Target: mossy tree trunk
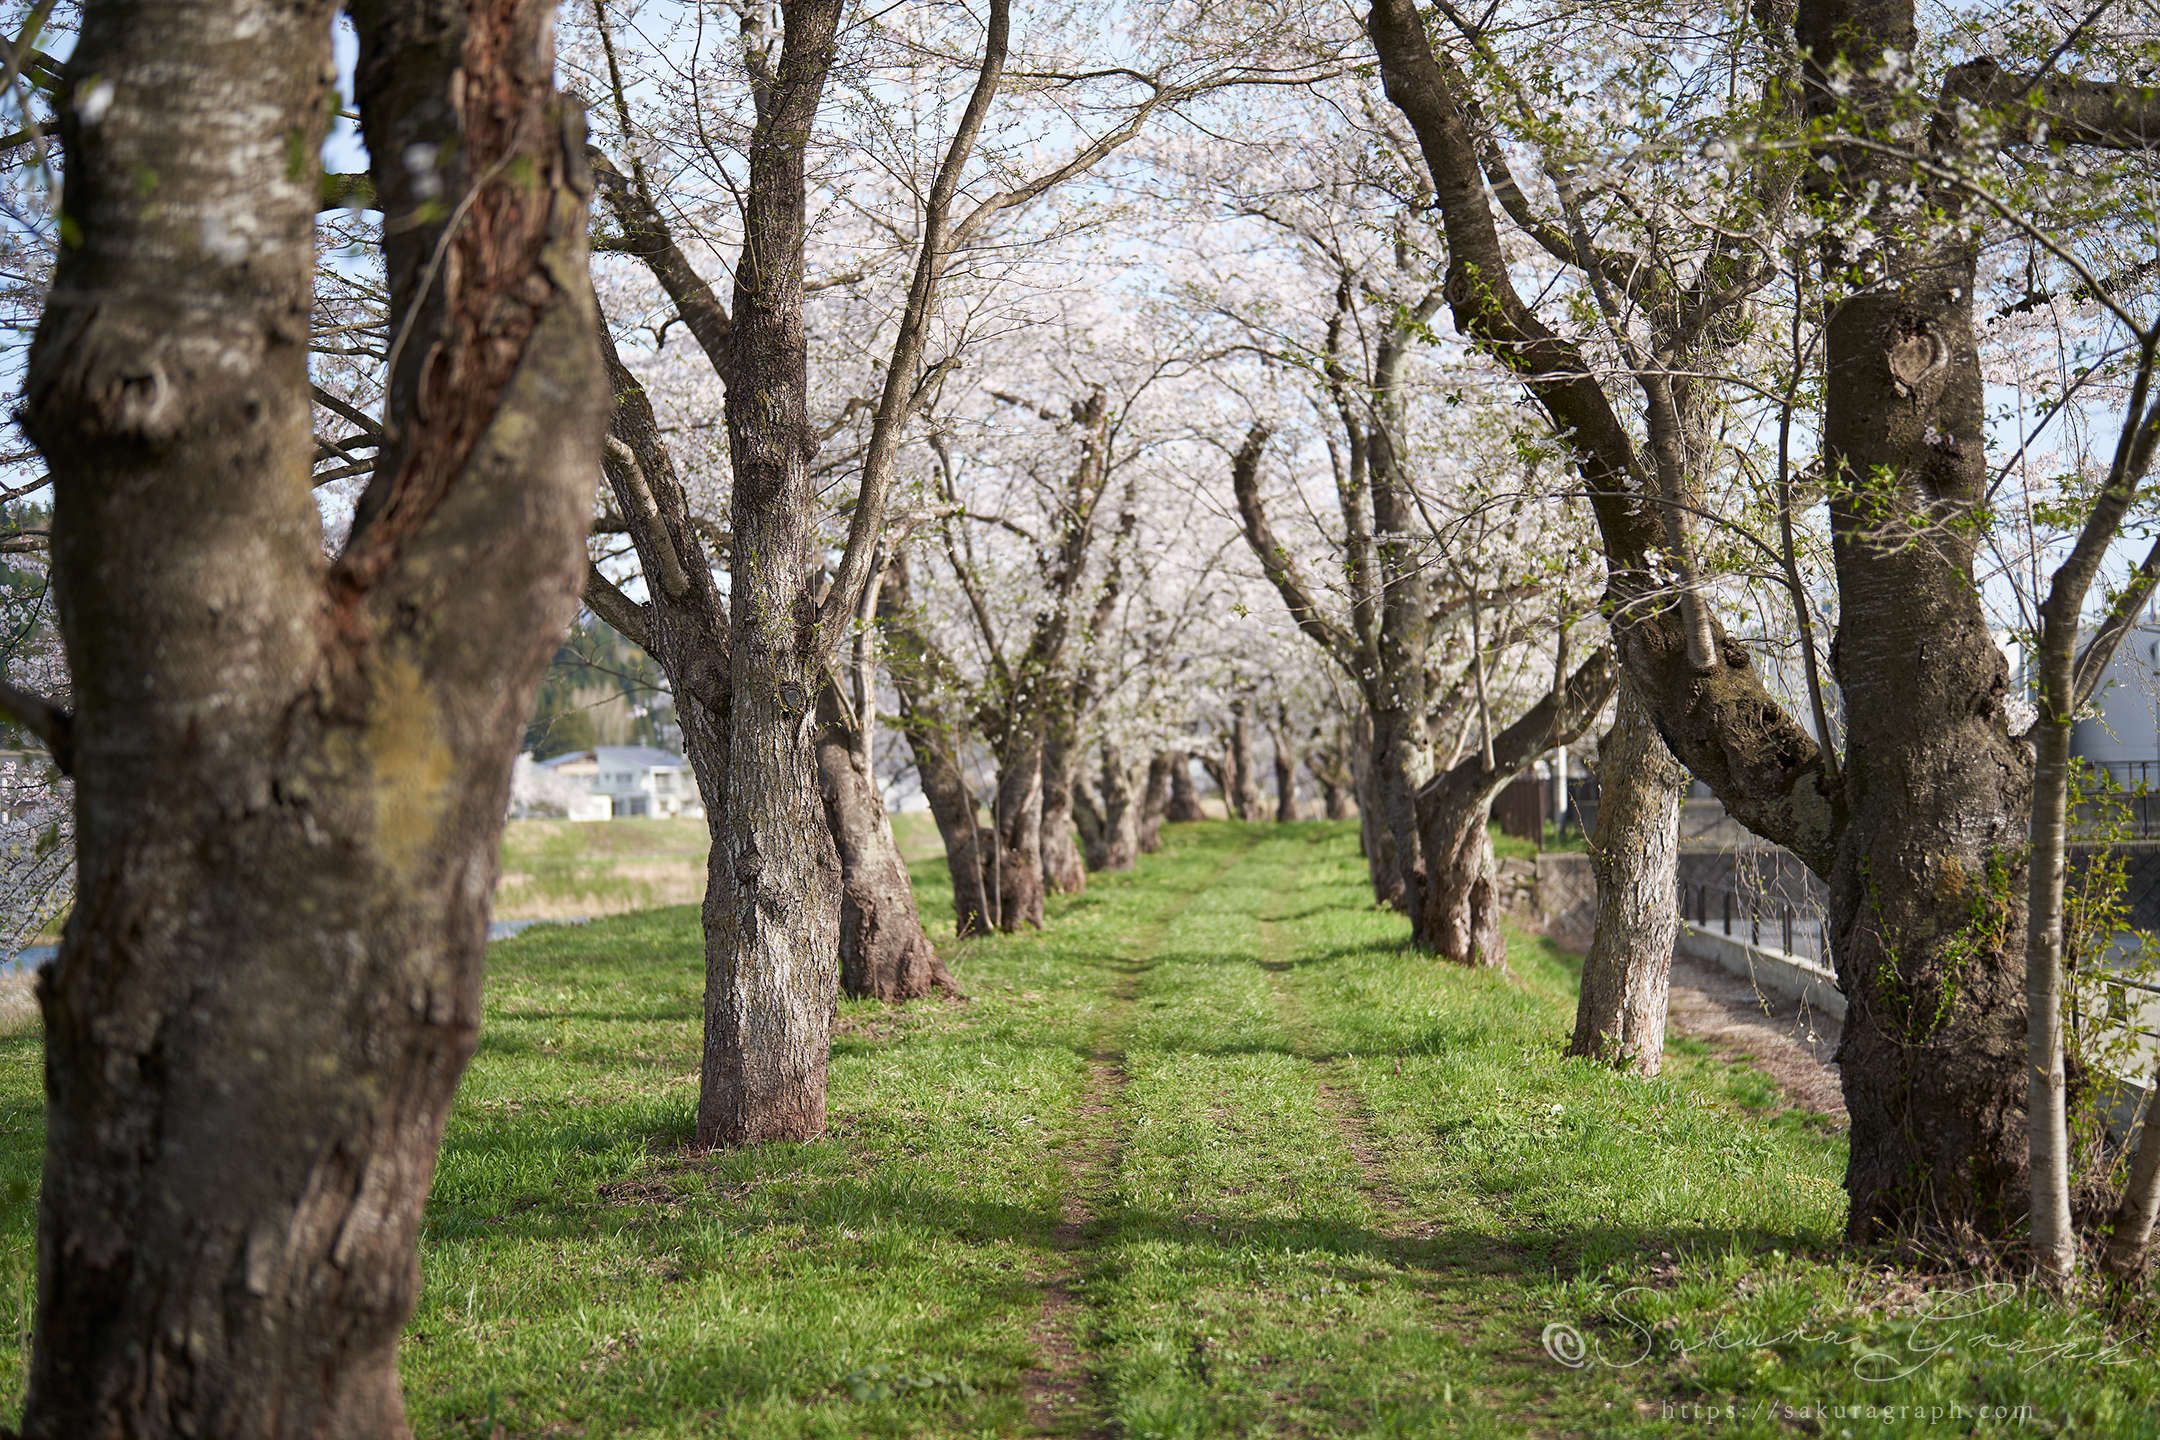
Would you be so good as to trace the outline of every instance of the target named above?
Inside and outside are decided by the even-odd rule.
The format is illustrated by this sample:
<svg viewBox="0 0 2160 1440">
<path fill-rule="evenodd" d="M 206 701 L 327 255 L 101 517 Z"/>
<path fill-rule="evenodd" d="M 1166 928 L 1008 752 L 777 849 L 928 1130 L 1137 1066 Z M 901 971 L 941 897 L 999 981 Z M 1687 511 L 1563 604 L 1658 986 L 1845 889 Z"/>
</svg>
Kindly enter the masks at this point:
<svg viewBox="0 0 2160 1440">
<path fill-rule="evenodd" d="M 392 313 L 408 336 L 392 357 L 385 443 L 346 546 L 326 561 L 314 496 L 308 352 L 320 143 L 331 103 L 333 4 L 90 3 L 59 103 L 69 233 L 29 362 L 23 419 L 52 472 L 54 579 L 77 701 L 63 749 L 76 779 L 79 900 L 41 990 L 48 1101 L 36 1312 L 23 1431 L 42 1440 L 112 1435 L 407 1436 L 395 1355 L 418 1285 L 416 1235 L 451 1097 L 478 1038 L 482 960 L 512 756 L 544 669 L 575 611 L 607 399 L 585 266 L 586 177 L 576 117 L 552 91 L 552 5 L 356 3 L 359 108 L 385 213 L 410 218 L 386 256 Z M 111 98 L 93 127 L 71 93 L 95 80 Z M 449 203 L 419 210 L 413 190 L 423 177 Z"/>
</svg>

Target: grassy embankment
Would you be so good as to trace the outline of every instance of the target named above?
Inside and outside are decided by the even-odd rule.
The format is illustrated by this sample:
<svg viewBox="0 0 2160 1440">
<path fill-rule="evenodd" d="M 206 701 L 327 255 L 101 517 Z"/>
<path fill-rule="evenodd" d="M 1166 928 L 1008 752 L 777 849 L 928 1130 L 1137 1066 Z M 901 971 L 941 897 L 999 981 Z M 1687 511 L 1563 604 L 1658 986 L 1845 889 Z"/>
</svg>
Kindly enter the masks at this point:
<svg viewBox="0 0 2160 1440">
<path fill-rule="evenodd" d="M 1575 978 L 1570 956 L 1518 935 L 1509 974 L 1447 970 L 1404 950 L 1400 919 L 1372 909 L 1347 828 L 1207 825 L 1172 830 L 1165 852 L 1054 905 L 1047 932 L 955 947 L 968 1006 L 843 1004 L 833 1057 L 832 1131 L 817 1143 L 688 1156 L 701 985 L 694 911 L 685 907 L 531 933 L 492 952 L 486 1030 L 447 1137 L 425 1231 L 426 1290 L 402 1362 L 420 1436 L 1004 1435 L 1039 1429 L 1148 1436 L 1791 1434 L 1783 1406 L 1908 1406 L 1904 1419 L 1830 1416 L 1819 1433 L 1964 1435 L 1976 1407 L 2032 1407 L 2026 1423 L 1989 1418 L 1979 1433 L 2151 1434 L 2159 1379 L 2148 1347 L 2036 1301 L 1938 1289 L 1837 1246 L 1843 1141 L 1778 1101 L 1765 1079 L 1678 1047 L 1664 1079 L 1642 1084 L 1561 1056 Z M 38 1159 L 37 1036 L 0 1040 L 0 1291 L 26 1328 L 31 1268 L 27 1196 Z M 0 1416 L 20 1400 L 20 1350 L 0 1356 Z M 1594 1348 L 1588 1365 L 1569 1370 L 1548 1355 L 1576 1332 Z M 942 864 L 915 868 L 936 925 Z"/>
<path fill-rule="evenodd" d="M 710 833 L 704 820 L 638 818 L 586 823 L 552 820 L 513 821 L 505 827 L 502 873 L 493 910 L 497 920 L 555 920 L 619 914 L 662 906 L 699 903 L 703 895 Z M 942 853 L 934 826 L 926 813 L 893 816 L 896 839 L 910 862 Z"/>
</svg>

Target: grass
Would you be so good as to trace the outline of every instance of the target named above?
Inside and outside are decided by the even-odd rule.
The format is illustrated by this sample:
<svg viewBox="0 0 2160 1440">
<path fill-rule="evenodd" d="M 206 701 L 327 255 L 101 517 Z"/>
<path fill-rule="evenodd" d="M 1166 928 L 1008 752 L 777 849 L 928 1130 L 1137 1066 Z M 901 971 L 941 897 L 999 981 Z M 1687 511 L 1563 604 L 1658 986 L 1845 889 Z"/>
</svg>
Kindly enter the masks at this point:
<svg viewBox="0 0 2160 1440">
<path fill-rule="evenodd" d="M 703 900 L 710 840 L 705 820 L 628 818 L 582 824 L 563 820 L 518 820 L 504 826 L 503 872 L 495 894 L 495 918 L 556 920 L 618 914 Z M 941 842 L 927 812 L 892 816 L 897 844 L 909 862 L 943 856 Z"/>
<path fill-rule="evenodd" d="M 1544 822 L 1542 843 L 1533 843 L 1529 838 L 1505 835 L 1497 822 L 1491 822 L 1488 827 L 1496 855 L 1502 858 L 1530 860 L 1542 852 L 1564 852 L 1581 853 L 1588 850 L 1589 839 L 1580 826 L 1578 817 L 1571 817 L 1566 834 L 1562 835 L 1558 826 L 1550 821 Z"/>
<path fill-rule="evenodd" d="M 1563 1056 L 1578 962 L 1540 939 L 1513 934 L 1509 973 L 1458 971 L 1407 952 L 1400 918 L 1372 909 L 1350 826 L 1209 824 L 1167 828 L 1164 852 L 1053 903 L 1047 931 L 950 947 L 969 1005 L 841 1003 L 832 1059 L 831 1130 L 819 1142 L 716 1155 L 689 1154 L 703 982 L 694 908 L 679 907 L 530 932 L 491 951 L 484 1036 L 449 1127 L 423 1234 L 424 1294 L 401 1359 L 419 1436 L 964 1436 L 1098 1432 L 1123 1436 L 1952 1434 L 1983 1433 L 2153 1435 L 2159 1379 L 2146 1338 L 2036 1298 L 1926 1279 L 1841 1245 L 1843 1138 L 1780 1100 L 1765 1077 L 1677 1041 L 1662 1079 L 1642 1083 Z M 0 1291 L 26 1325 L 31 1271 L 29 1197 L 41 1144 L 35 1031 L 0 1039 Z M 941 859 L 914 866 L 928 924 L 950 925 Z M 0 1416 L 20 1402 L 20 1348 L 0 1353 Z"/>
</svg>

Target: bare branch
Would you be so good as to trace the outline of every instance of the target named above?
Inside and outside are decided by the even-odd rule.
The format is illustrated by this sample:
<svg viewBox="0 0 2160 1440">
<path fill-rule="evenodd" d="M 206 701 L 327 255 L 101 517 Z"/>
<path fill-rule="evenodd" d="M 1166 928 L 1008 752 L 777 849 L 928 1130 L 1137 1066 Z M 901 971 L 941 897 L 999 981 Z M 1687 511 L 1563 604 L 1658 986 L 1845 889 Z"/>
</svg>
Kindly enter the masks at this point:
<svg viewBox="0 0 2160 1440">
<path fill-rule="evenodd" d="M 584 603 L 594 614 L 640 648 L 651 650 L 645 607 L 627 596 L 594 566 L 590 565 L 583 593 Z"/>
<path fill-rule="evenodd" d="M 820 609 L 819 640 L 828 647 L 836 644 L 840 627 L 865 583 L 884 520 L 887 496 L 903 430 L 925 394 L 932 377 L 917 378 L 937 289 L 949 256 L 966 240 L 964 231 L 950 230 L 950 207 L 1002 78 L 1009 36 L 1010 0 L 990 0 L 984 47 L 975 87 L 957 124 L 925 204 L 920 249 L 909 293 L 886 369 L 884 386 L 874 418 L 846 546 L 827 597 Z"/>
<path fill-rule="evenodd" d="M 73 760 L 73 721 L 70 713 L 41 697 L 0 680 L 0 712 L 11 717 L 44 745 L 63 774 L 71 775 Z"/>
</svg>

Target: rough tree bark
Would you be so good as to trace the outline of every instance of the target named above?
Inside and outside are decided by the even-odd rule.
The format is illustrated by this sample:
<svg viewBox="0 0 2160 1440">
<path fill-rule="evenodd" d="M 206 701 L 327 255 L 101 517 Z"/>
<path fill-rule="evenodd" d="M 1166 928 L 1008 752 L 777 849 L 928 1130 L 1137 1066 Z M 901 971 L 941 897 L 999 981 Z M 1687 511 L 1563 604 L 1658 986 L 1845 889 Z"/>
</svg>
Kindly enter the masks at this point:
<svg viewBox="0 0 2160 1440">
<path fill-rule="evenodd" d="M 1596 917 L 1583 971 L 1570 1054 L 1586 1056 L 1649 1079 L 1662 1067 L 1670 971 L 1678 928 L 1676 908 L 1679 807 L 1687 775 L 1657 734 L 1648 710 L 1623 679 L 1614 724 L 1599 744 L 1600 805 L 1589 854 L 1596 883 Z"/>
<path fill-rule="evenodd" d="M 1512 288 L 1486 185 L 1488 158 L 1470 129 L 1475 107 L 1464 72 L 1432 50 L 1412 0 L 1377 0 L 1370 21 L 1388 94 L 1411 122 L 1434 182 L 1449 245 L 1448 295 L 1458 329 L 1513 369 L 1572 440 L 1605 544 L 1617 649 L 1669 746 L 1746 826 L 1793 850 L 1829 884 L 1839 974 L 1850 1001 L 1840 1061 L 1853 1128 L 1847 1178 L 1849 1235 L 1866 1240 L 1895 1225 L 1968 1225 L 1999 1234 L 2024 1214 L 2023 1018 L 2011 945 L 2023 922 L 2022 856 L 2031 759 L 2004 728 L 2005 670 L 1977 604 L 1970 514 L 1985 492 L 1984 414 L 1971 326 L 1972 252 L 1957 238 L 1891 245 L 1890 282 L 1840 303 L 1829 322 L 1823 444 L 1831 468 L 1832 524 L 1842 623 L 1832 656 L 1848 713 L 1848 767 L 1838 780 L 1811 737 L 1767 695 L 1745 651 L 1709 622 L 1708 655 L 1696 656 L 1677 606 L 1658 604 L 1656 480 L 1638 458 L 1625 426 L 1574 345 L 1542 325 Z M 1798 9 L 1810 111 L 1833 129 L 1851 121 L 1840 93 L 1850 89 L 1863 120 L 1888 118 L 1897 82 L 1879 64 L 1890 49 L 1912 54 L 1916 36 L 1906 0 L 1810 1 Z M 1821 200 L 1852 211 L 1910 176 L 1908 163 L 1825 141 Z M 1856 79 L 1830 79 L 1840 56 Z"/>
<path fill-rule="evenodd" d="M 852 742 L 853 719 L 843 707 L 837 687 L 828 683 L 820 693 L 816 760 L 821 795 L 841 862 L 840 985 L 846 995 L 897 1003 L 925 996 L 934 989 L 957 998 L 961 992 L 920 925 L 907 867 L 899 854 L 879 787 L 862 762 L 861 748 Z"/>
<path fill-rule="evenodd" d="M 757 122 L 748 143 L 749 184 L 743 198 L 744 238 L 729 311 L 725 412 L 731 460 L 730 684 L 731 728 L 727 818 L 715 837 L 717 896 L 708 891 L 711 937 L 697 1142 L 704 1146 L 813 1138 L 824 1131 L 829 1028 L 838 975 L 840 867 L 808 751 L 826 643 L 812 589 L 820 571 L 811 464 L 819 442 L 808 413 L 807 341 L 802 312 L 806 154 L 832 58 L 840 0 L 798 0 L 786 7 L 781 53 L 757 89 Z"/>
<path fill-rule="evenodd" d="M 415 1239 L 452 1093 L 476 1042 L 485 933 L 512 755 L 543 669 L 574 612 L 606 402 L 584 262 L 586 193 L 577 122 L 552 93 L 551 5 L 358 4 L 359 104 L 385 212 L 416 220 L 388 259 L 392 306 L 406 337 L 393 368 L 387 444 L 347 546 L 326 563 L 313 493 L 308 353 L 319 148 L 330 105 L 333 5 L 90 3 L 58 104 L 69 233 L 29 361 L 23 417 L 53 476 L 53 572 L 77 705 L 70 727 L 81 898 L 41 988 L 48 1087 L 36 1311 L 23 1430 L 40 1440 L 123 1435 L 407 1436 L 395 1351 L 418 1286 Z M 418 217 L 395 137 L 432 148 L 443 206 Z M 71 97 L 93 78 L 111 87 L 101 115 Z"/>
<path fill-rule="evenodd" d="M 963 936 L 987 933 L 994 928 L 987 885 L 990 857 L 990 839 L 980 823 L 977 799 L 969 790 L 955 751 L 956 728 L 938 700 L 940 688 L 954 673 L 949 661 L 921 631 L 914 614 L 908 554 L 904 549 L 896 552 L 886 572 L 877 612 L 887 637 L 891 677 L 899 699 L 900 728 L 908 743 L 926 799 L 943 842 L 954 893 L 956 934 Z"/>
<path fill-rule="evenodd" d="M 1151 758 L 1140 804 L 1136 843 L 1139 853 L 1155 853 L 1160 847 L 1160 827 L 1169 814 L 1173 769 L 1184 766 L 1185 758 L 1182 752 L 1163 750 L 1155 753 Z"/>
<path fill-rule="evenodd" d="M 842 5 L 836 0 L 793 0 L 781 6 L 782 33 L 776 58 L 746 21 L 745 63 L 756 117 L 746 148 L 748 183 L 742 188 L 743 248 L 734 272 L 732 307 L 723 306 L 671 242 L 635 163 L 629 181 L 611 174 L 608 196 L 632 251 L 646 261 L 723 383 L 732 468 L 726 812 L 716 831 L 706 903 L 707 973 L 705 1041 L 697 1130 L 700 1146 L 809 1138 L 823 1132 L 829 1029 L 838 977 L 841 865 L 817 781 L 810 738 L 826 667 L 867 594 L 901 435 L 920 400 L 925 339 L 939 279 L 961 236 L 1011 199 L 1002 196 L 955 226 L 951 202 L 1001 78 L 1010 19 L 1006 0 L 991 0 L 977 81 L 924 200 L 914 274 L 882 379 L 844 551 L 822 598 L 817 595 L 819 535 L 810 467 L 819 443 L 807 410 L 807 340 L 803 320 L 806 156 L 831 64 Z M 617 90 L 617 114 L 628 129 L 628 106 Z"/>
<path fill-rule="evenodd" d="M 1141 850 L 1141 798 L 1133 793 L 1131 775 L 1116 744 L 1106 737 L 1100 744 L 1100 788 L 1103 802 L 1102 835 L 1099 853 L 1090 856 L 1091 868 L 1126 872 L 1132 869 Z"/>
<path fill-rule="evenodd" d="M 1073 791 L 1081 757 L 1076 707 L 1061 697 L 1052 699 L 1044 731 L 1042 754 L 1042 832 L 1040 841 L 1044 884 L 1048 892 L 1071 894 L 1085 890 L 1086 871 L 1077 842 Z"/>
<path fill-rule="evenodd" d="M 708 859 L 707 907 L 716 903 L 714 865 L 725 862 L 717 837 L 726 823 L 729 673 L 728 613 L 670 456 L 661 440 L 646 391 L 621 362 L 604 324 L 599 337 L 617 400 L 604 471 L 648 581 L 648 601 L 632 601 L 595 569 L 588 575 L 585 600 L 595 613 L 654 657 L 669 679 L 683 733 L 684 752 L 696 776 L 716 843 Z M 821 697 L 816 760 L 824 812 L 842 865 L 839 983 L 851 995 L 901 1001 L 925 994 L 932 985 L 955 993 L 921 927 L 910 886 L 891 881 L 906 874 L 881 803 L 864 803 L 860 744 L 835 696 L 830 716 Z M 650 248 L 673 248 L 663 231 L 641 224 L 636 242 Z M 850 759 L 844 774 L 831 750 L 837 738 Z M 708 963 L 715 934 L 707 929 Z"/>
<path fill-rule="evenodd" d="M 1593 722 L 1612 693 L 1617 671 L 1610 651 L 1602 648 L 1575 671 L 1560 694 L 1551 693 L 1492 741 L 1493 765 L 1488 769 L 1482 747 L 1423 786 L 1416 798 L 1422 844 L 1430 866 L 1421 928 L 1431 948 L 1443 958 L 1465 965 L 1496 966 L 1505 963 L 1505 938 L 1501 927 L 1496 868 L 1488 823 L 1493 800 L 1505 785 L 1554 745 L 1572 743 Z"/>
<path fill-rule="evenodd" d="M 1170 756 L 1170 796 L 1165 814 L 1166 820 L 1172 823 L 1188 823 L 1205 819 L 1205 813 L 1198 790 L 1191 775 L 1191 754 L 1186 751 L 1167 752 Z"/>
<path fill-rule="evenodd" d="M 1046 896 L 1041 851 L 1043 802 L 1042 747 L 1039 736 L 1017 736 L 1017 750 L 1002 753 L 994 801 L 992 834 L 994 845 L 990 883 L 997 899 L 999 929 L 1014 934 L 1024 927 L 1040 929 L 1044 922 Z"/>
<path fill-rule="evenodd" d="M 1436 864 L 1465 864 L 1470 857 L 1457 845 L 1428 856 L 1422 844 L 1419 794 L 1432 773 L 1433 759 L 1426 724 L 1428 701 L 1428 583 L 1412 538 L 1414 522 L 1407 486 L 1395 465 L 1394 452 L 1381 430 L 1372 434 L 1371 490 L 1381 615 L 1373 639 L 1378 661 L 1369 703 L 1374 723 L 1376 787 L 1381 820 L 1392 843 L 1392 875 L 1400 887 L 1398 904 L 1411 916 L 1413 944 L 1430 951 L 1441 944 L 1431 920 L 1447 911 L 1428 902 Z M 1489 841 L 1480 841 L 1488 853 L 1475 870 L 1461 873 L 1443 888 L 1463 892 L 1490 868 Z"/>
<path fill-rule="evenodd" d="M 1299 820 L 1296 777 L 1297 769 L 1296 758 L 1288 740 L 1289 726 L 1287 710 L 1279 708 L 1277 724 L 1272 730 L 1277 801 L 1275 818 L 1278 823 L 1289 823 Z"/>
</svg>

